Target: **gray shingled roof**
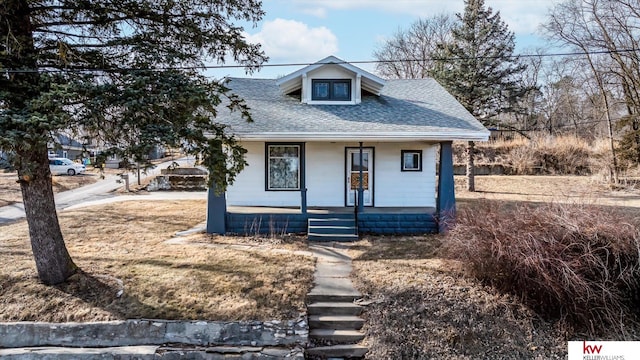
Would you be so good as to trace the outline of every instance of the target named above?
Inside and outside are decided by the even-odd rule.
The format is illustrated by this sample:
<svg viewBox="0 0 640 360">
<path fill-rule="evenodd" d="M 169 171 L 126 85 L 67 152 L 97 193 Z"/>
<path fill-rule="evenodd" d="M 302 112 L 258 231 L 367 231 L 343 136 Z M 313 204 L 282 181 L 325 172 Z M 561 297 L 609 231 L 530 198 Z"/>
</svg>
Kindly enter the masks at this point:
<svg viewBox="0 0 640 360">
<path fill-rule="evenodd" d="M 475 140 L 486 139 L 489 131 L 433 79 L 408 80 L 388 80 L 380 96 L 363 95 L 361 103 L 356 105 L 313 105 L 301 103 L 299 97 L 282 94 L 274 79 L 254 79 L 230 78 L 227 86 L 247 102 L 254 120 L 251 124 L 239 118 L 238 113 L 219 112 L 217 121 L 230 125 L 231 130 L 240 137 L 255 135 L 282 134 L 322 134 L 326 136 L 352 133 L 373 137 L 379 135 L 409 137 L 414 135 L 418 138 L 431 139 L 462 139 L 471 138 Z"/>
</svg>

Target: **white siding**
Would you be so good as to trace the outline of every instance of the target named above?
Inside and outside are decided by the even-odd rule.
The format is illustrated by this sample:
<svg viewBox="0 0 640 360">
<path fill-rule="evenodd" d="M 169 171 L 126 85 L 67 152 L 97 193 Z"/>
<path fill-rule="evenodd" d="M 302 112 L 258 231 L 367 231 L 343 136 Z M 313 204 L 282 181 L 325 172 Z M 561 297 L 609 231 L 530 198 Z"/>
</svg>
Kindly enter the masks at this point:
<svg viewBox="0 0 640 360">
<path fill-rule="evenodd" d="M 413 143 L 381 143 L 376 146 L 375 156 L 374 201 L 376 207 L 390 207 L 403 206 L 412 207 L 416 206 L 425 207 L 435 207 L 436 171 L 436 145 Z M 401 150 L 422 150 L 422 172 L 401 171 Z"/>
<path fill-rule="evenodd" d="M 436 152 L 437 144 L 417 143 L 364 143 L 363 147 L 374 147 L 374 207 L 435 207 L 435 188 Z M 345 203 L 345 190 L 347 182 L 345 164 L 345 147 L 358 147 L 358 143 L 341 143 L 311 142 L 305 144 L 306 160 L 306 182 L 308 206 L 342 207 Z M 243 145 L 248 151 L 246 158 L 249 164 L 237 178 L 235 183 L 227 190 L 227 205 L 256 206 L 300 206 L 301 198 L 299 191 L 265 191 L 265 144 L 261 142 L 244 142 Z M 422 172 L 401 172 L 401 150 L 422 150 Z"/>
<path fill-rule="evenodd" d="M 308 206 L 318 206 L 341 207 L 345 204 L 346 173 L 345 160 L 345 143 L 317 143 L 307 143 L 307 159 L 306 170 L 307 176 L 306 180 L 308 189 L 307 196 Z"/>
</svg>

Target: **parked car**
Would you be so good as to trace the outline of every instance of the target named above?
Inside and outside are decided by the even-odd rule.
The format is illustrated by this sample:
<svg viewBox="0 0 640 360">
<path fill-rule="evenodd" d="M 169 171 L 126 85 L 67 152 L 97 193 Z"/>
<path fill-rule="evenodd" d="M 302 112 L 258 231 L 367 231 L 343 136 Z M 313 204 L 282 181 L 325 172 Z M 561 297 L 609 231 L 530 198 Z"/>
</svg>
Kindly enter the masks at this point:
<svg viewBox="0 0 640 360">
<path fill-rule="evenodd" d="M 86 167 L 84 165 L 77 163 L 65 158 L 49 158 L 49 165 L 52 175 L 66 174 L 70 176 L 83 173 L 86 171 Z"/>
</svg>

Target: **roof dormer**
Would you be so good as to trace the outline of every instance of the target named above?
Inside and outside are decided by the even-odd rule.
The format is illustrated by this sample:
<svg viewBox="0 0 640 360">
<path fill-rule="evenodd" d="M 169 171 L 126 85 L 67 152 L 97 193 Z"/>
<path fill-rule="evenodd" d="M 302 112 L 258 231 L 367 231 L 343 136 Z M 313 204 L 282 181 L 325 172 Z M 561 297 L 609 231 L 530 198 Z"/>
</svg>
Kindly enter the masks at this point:
<svg viewBox="0 0 640 360">
<path fill-rule="evenodd" d="M 333 56 L 330 56 L 317 62 L 281 78 L 275 82 L 286 95 L 301 90 L 301 102 L 314 105 L 352 105 L 361 103 L 363 90 L 378 96 L 385 84 L 384 80 L 370 73 Z"/>
</svg>

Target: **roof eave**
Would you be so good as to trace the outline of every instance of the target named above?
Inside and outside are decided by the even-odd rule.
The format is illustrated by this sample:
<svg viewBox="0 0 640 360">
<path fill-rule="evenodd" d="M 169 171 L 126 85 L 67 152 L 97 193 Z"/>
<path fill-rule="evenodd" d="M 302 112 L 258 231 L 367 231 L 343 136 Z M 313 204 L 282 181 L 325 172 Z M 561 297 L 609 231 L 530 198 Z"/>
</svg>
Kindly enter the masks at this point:
<svg viewBox="0 0 640 360">
<path fill-rule="evenodd" d="M 487 141 L 490 133 L 487 131 L 448 131 L 446 132 L 398 132 L 394 133 L 390 132 L 382 133 L 342 133 L 324 132 L 312 133 L 276 132 L 235 134 L 239 139 L 245 141 L 337 141 L 385 141 L 389 142 L 398 141 Z"/>
</svg>

